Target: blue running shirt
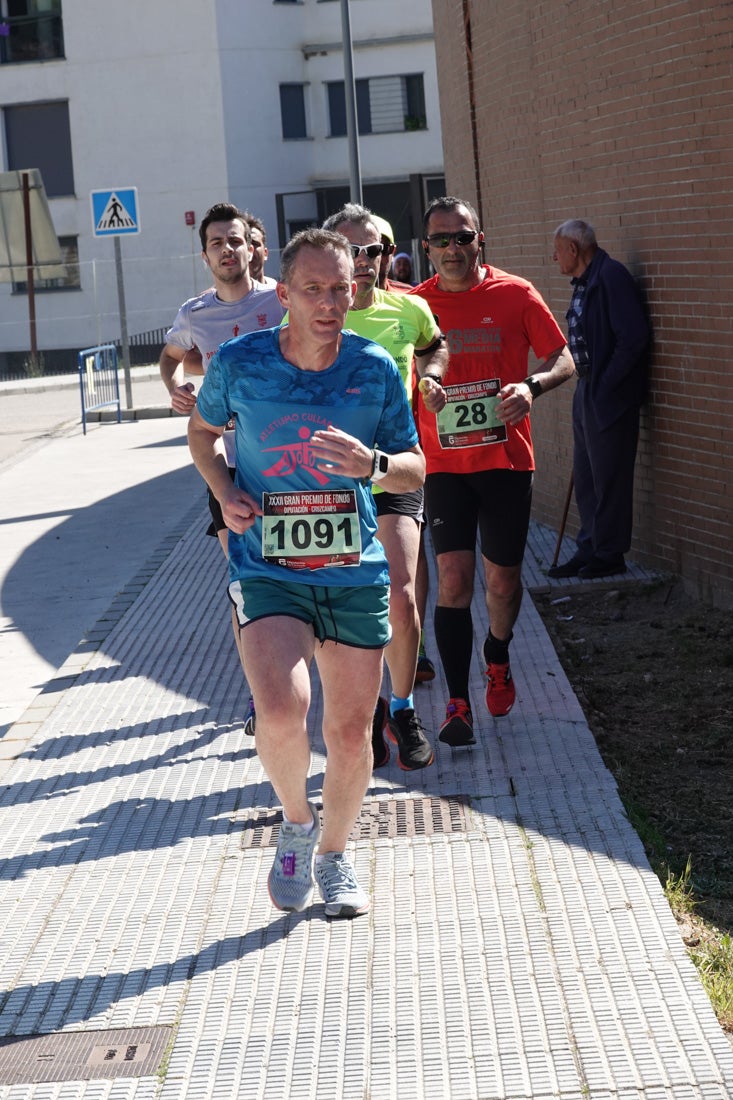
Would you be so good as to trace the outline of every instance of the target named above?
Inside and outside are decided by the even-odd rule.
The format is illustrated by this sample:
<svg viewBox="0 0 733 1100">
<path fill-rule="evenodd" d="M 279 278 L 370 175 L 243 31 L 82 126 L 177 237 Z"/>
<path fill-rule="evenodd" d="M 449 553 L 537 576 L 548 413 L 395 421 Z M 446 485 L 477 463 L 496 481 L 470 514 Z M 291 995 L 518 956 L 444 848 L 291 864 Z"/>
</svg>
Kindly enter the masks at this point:
<svg viewBox="0 0 733 1100">
<path fill-rule="evenodd" d="M 198 412 L 208 424 L 218 427 L 235 418 L 236 484 L 260 502 L 264 493 L 275 495 L 275 506 L 293 499 L 282 494 L 328 494 L 343 490 L 355 491 L 361 549 L 360 563 L 349 565 L 327 564 L 294 569 L 263 558 L 263 522 L 261 516 L 244 535 L 229 533 L 230 574 L 232 581 L 260 576 L 314 585 L 363 586 L 389 583 L 386 556 L 376 536 L 376 515 L 370 484 L 333 474 L 317 465 L 307 443 L 314 431 L 331 425 L 391 454 L 414 448 L 418 438 L 399 371 L 390 356 L 376 344 L 344 330 L 340 351 L 334 363 L 324 371 L 304 371 L 290 364 L 280 353 L 278 328 L 237 337 L 223 344 L 211 361 L 197 399 Z M 306 530 L 303 523 L 297 535 L 307 539 L 330 528 L 326 522 L 316 532 Z"/>
</svg>

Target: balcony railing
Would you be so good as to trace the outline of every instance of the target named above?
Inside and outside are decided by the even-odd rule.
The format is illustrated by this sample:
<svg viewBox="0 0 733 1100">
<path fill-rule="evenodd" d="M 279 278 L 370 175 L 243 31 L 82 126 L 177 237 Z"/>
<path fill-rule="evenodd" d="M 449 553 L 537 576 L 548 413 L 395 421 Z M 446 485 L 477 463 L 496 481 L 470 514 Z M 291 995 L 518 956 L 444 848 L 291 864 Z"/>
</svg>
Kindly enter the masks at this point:
<svg viewBox="0 0 733 1100">
<path fill-rule="evenodd" d="M 40 14 L 0 18 L 0 64 L 50 60 L 64 57 L 63 22 L 61 13 L 44 13 Z"/>
</svg>

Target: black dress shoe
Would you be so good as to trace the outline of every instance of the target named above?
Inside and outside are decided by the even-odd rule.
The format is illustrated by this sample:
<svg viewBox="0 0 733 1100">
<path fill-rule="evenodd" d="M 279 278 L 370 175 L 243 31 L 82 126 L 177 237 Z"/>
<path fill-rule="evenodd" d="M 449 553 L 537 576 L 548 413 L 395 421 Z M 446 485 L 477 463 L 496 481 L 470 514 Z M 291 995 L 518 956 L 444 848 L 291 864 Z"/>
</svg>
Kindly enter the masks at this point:
<svg viewBox="0 0 733 1100">
<path fill-rule="evenodd" d="M 605 559 L 594 557 L 577 571 L 580 579 L 593 579 L 616 575 L 625 573 L 627 569 L 623 556 L 619 556 L 611 559 Z"/>
<path fill-rule="evenodd" d="M 567 578 L 577 576 L 581 570 L 587 563 L 587 559 L 581 558 L 575 555 L 563 564 L 555 565 L 551 566 L 547 572 L 548 577 L 553 578 Z"/>
</svg>

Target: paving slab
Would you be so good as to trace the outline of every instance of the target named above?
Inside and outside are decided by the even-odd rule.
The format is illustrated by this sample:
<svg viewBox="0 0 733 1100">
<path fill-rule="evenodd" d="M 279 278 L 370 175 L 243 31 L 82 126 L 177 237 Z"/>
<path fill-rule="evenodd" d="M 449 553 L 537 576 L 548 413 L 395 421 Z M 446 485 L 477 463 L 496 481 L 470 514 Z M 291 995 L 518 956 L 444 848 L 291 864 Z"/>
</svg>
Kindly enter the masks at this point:
<svg viewBox="0 0 733 1100">
<path fill-rule="evenodd" d="M 206 488 L 191 464 L 186 442 L 186 421 L 178 417 L 92 425 L 85 436 L 79 420 L 59 421 L 67 411 L 55 406 L 38 413 L 39 398 L 57 398 L 53 392 L 21 395 L 0 393 L 4 462 L 0 462 L 0 526 L 0 732 L 7 731 L 78 644 L 156 549 L 181 527 L 192 507 L 200 508 Z M 19 427 L 19 436 L 7 435 L 9 418 Z M 6 403 L 16 406 L 12 418 Z M 60 390 L 68 399 L 71 386 Z"/>
<path fill-rule="evenodd" d="M 166 529 L 140 531 L 141 552 L 103 614 L 51 673 L 3 740 L 10 747 L 0 765 L 0 1100 L 179 1100 L 184 1097 L 334 1100 L 551 1100 L 727 1100 L 733 1093 L 733 1051 L 713 1014 L 675 923 L 532 601 L 525 598 L 512 649 L 518 701 L 508 717 L 493 720 L 484 709 L 480 641 L 488 626 L 480 583 L 473 607 L 476 641 L 471 686 L 478 744 L 460 751 L 436 743 L 435 765 L 418 773 L 402 773 L 395 759 L 375 773 L 351 845 L 359 876 L 374 896 L 370 913 L 353 921 L 328 920 L 318 900 L 303 914 L 280 914 L 270 903 L 265 882 L 273 855 L 280 810 L 242 723 L 247 693 L 231 638 L 222 555 L 215 541 L 202 536 L 206 507 L 192 499 Z M 310 798 L 321 803 L 325 765 L 318 677 L 312 674 Z M 443 716 L 446 692 L 442 673 L 416 690 L 417 710 L 434 738 Z M 548 535 L 533 524 L 526 583 L 540 583 Z M 43 1035 L 68 1038 L 82 1063 L 34 1054 Z M 153 1071 L 136 1051 L 166 1036 L 165 1053 Z M 169 477 L 152 447 L 151 473 Z"/>
<path fill-rule="evenodd" d="M 727 1097 L 733 1087 L 733 1056 L 683 948 L 676 926 L 552 649 L 542 645 L 542 623 L 527 600 L 515 645 L 519 701 L 506 720 L 480 716 L 478 745 L 468 751 L 439 748 L 435 765 L 418 774 L 401 773 L 394 761 L 375 775 L 367 800 L 463 800 L 465 830 L 355 841 L 357 872 L 375 895 L 371 914 L 353 922 L 328 921 L 317 903 L 304 914 L 283 915 L 272 908 L 264 884 L 274 848 L 254 844 L 247 828 L 256 811 L 278 809 L 241 720 L 246 695 L 230 640 L 218 550 L 204 542 L 196 521 L 82 667 L 6 770 L 0 821 L 6 841 L 0 867 L 2 965 L 0 1034 L 14 1037 L 170 1026 L 173 1036 L 164 1074 L 154 1079 L 160 1096 L 362 1097 L 539 1098 L 550 1097 Z M 142 1077 L 131 1091 L 130 1079 L 26 1088 L 22 1096 L 148 1096 L 152 1079 Z M 440 677 L 418 691 L 418 708 L 428 728 L 437 729 L 445 697 Z M 310 794 L 319 803 L 325 762 L 315 700 Z M 183 578 L 196 577 L 195 599 L 175 602 Z M 22 1095 L 0 1084 L 1 1098 Z M 481 697 L 478 670 L 471 688 Z"/>
</svg>

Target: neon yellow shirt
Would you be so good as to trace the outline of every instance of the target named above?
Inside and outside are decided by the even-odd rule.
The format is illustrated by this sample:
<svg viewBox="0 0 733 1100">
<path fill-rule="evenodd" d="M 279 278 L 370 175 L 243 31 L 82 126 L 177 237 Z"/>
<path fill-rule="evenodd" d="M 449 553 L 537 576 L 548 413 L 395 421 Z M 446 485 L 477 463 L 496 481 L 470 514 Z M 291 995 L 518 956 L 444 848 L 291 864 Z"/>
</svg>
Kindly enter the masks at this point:
<svg viewBox="0 0 733 1100">
<path fill-rule="evenodd" d="M 349 310 L 343 326 L 380 345 L 391 354 L 398 366 L 409 400 L 412 396 L 412 364 L 415 347 L 427 347 L 437 339 L 440 331 L 427 303 L 420 296 L 398 294 L 375 289 L 373 305 L 361 310 Z"/>
</svg>

